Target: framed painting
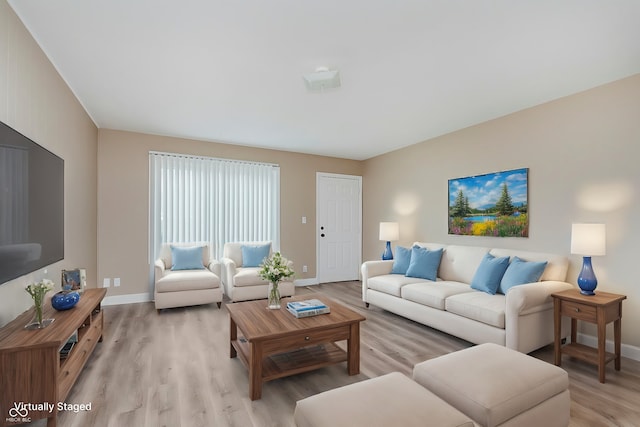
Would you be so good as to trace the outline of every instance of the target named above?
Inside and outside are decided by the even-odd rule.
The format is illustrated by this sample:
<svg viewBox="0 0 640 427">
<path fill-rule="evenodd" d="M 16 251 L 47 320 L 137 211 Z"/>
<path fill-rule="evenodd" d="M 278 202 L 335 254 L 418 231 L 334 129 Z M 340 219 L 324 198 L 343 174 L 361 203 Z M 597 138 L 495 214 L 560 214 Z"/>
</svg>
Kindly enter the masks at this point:
<svg viewBox="0 0 640 427">
<path fill-rule="evenodd" d="M 528 237 L 529 216 L 528 211 L 528 168 L 522 168 L 513 170 L 490 173 L 482 175 L 452 179 L 448 180 L 448 233 L 456 235 L 491 236 L 498 237 Z"/>
</svg>

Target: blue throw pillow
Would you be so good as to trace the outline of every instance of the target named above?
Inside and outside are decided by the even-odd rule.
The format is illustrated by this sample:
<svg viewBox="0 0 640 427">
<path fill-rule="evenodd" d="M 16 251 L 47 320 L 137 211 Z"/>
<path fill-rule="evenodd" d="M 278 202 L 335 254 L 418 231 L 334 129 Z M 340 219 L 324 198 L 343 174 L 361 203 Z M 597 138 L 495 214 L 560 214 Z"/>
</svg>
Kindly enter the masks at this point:
<svg viewBox="0 0 640 427">
<path fill-rule="evenodd" d="M 393 274 L 400 274 L 405 275 L 408 268 L 410 264 L 411 256 L 411 249 L 399 246 L 396 246 L 396 255 L 393 264 L 391 272 Z"/>
<path fill-rule="evenodd" d="M 270 244 L 263 245 L 241 245 L 242 255 L 242 267 L 258 267 L 262 263 L 264 259 L 268 257 L 270 252 Z"/>
<path fill-rule="evenodd" d="M 172 264 L 171 270 L 183 270 L 204 269 L 203 260 L 203 247 L 200 246 L 196 247 L 181 247 L 171 246 Z"/>
<path fill-rule="evenodd" d="M 509 256 L 497 258 L 492 255 L 487 253 L 482 260 L 471 282 L 471 288 L 488 293 L 492 295 L 496 294 L 504 274 L 509 265 Z"/>
<path fill-rule="evenodd" d="M 523 260 L 518 257 L 514 257 L 501 280 L 498 292 L 504 294 L 506 294 L 509 288 L 523 284 L 537 282 L 542 275 L 547 264 L 547 261 L 541 262 L 528 262 Z"/>
<path fill-rule="evenodd" d="M 443 251 L 443 249 L 432 250 L 414 245 L 411 250 L 411 260 L 405 276 L 410 277 L 422 278 L 425 279 L 435 281 L 437 277 L 437 273 Z"/>
</svg>

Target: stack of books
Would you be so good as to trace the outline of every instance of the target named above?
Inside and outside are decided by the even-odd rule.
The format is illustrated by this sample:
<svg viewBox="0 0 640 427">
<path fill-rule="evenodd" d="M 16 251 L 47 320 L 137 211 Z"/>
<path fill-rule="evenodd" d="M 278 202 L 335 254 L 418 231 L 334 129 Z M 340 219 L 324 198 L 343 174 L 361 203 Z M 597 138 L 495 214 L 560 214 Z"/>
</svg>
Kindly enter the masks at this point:
<svg viewBox="0 0 640 427">
<path fill-rule="evenodd" d="M 300 318 L 330 313 L 330 307 L 327 306 L 318 299 L 311 299 L 309 300 L 290 302 L 287 303 L 287 310 L 291 313 L 297 318 Z"/>
</svg>

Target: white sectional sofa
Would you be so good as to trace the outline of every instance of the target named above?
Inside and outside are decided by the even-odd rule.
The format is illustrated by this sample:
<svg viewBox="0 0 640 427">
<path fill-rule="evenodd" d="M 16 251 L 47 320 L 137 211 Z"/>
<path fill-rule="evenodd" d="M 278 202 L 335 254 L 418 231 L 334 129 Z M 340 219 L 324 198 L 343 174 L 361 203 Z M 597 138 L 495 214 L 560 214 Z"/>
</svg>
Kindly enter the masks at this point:
<svg viewBox="0 0 640 427">
<path fill-rule="evenodd" d="M 562 255 L 492 248 L 417 242 L 413 245 L 432 250 L 443 249 L 436 281 L 391 273 L 394 261 L 368 261 L 362 264 L 362 297 L 367 306 L 371 304 L 423 324 L 477 344 L 491 342 L 525 353 L 531 352 L 554 341 L 552 293 L 574 287 L 565 281 L 569 265 L 568 258 Z M 493 294 L 473 289 L 469 286 L 487 252 L 496 257 L 509 256 L 511 261 L 516 257 L 526 261 L 547 261 L 539 281 L 511 287 L 505 294 Z M 565 319 L 563 323 L 563 337 L 568 336 L 568 324 Z"/>
</svg>

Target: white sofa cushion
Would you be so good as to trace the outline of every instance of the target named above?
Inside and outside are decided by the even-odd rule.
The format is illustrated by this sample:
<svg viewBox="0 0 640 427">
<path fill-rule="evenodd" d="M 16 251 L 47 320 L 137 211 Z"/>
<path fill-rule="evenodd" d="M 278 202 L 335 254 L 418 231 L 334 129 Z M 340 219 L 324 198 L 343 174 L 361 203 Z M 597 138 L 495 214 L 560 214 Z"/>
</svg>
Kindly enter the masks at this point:
<svg viewBox="0 0 640 427">
<path fill-rule="evenodd" d="M 451 245 L 446 247 L 440 267 L 440 276 L 443 280 L 456 281 L 466 283 L 471 283 L 476 272 L 484 257 L 490 250 L 490 248 L 452 245 Z"/>
<path fill-rule="evenodd" d="M 539 280 L 544 281 L 552 280 L 559 281 L 565 281 L 567 275 L 569 264 L 569 259 L 565 256 L 555 254 L 505 249 L 493 249 L 489 252 L 494 256 L 499 257 L 509 256 L 513 258 L 516 256 L 525 261 L 537 261 L 535 262 L 547 261 L 547 265 L 542 275 Z"/>
<path fill-rule="evenodd" d="M 220 288 L 220 279 L 213 273 L 206 269 L 201 270 L 178 270 L 176 271 L 166 270 L 163 277 L 158 280 L 155 285 L 156 292 L 169 292 L 189 290 L 208 289 Z"/>
<path fill-rule="evenodd" d="M 400 297 L 401 295 L 401 288 L 406 285 L 416 283 L 433 283 L 435 282 L 425 279 L 410 277 L 398 274 L 388 274 L 386 275 L 376 276 L 369 279 L 368 284 L 369 289 L 375 290 L 381 292 Z"/>
<path fill-rule="evenodd" d="M 423 242 L 416 242 L 413 244 L 431 249 L 444 248 L 444 250 L 438 272 L 438 277 L 446 281 L 453 281 L 467 283 L 471 283 L 477 269 L 486 253 L 489 253 L 490 248 L 482 247 L 434 244 Z"/>
<path fill-rule="evenodd" d="M 268 284 L 269 282 L 259 277 L 259 267 L 245 267 L 241 268 L 237 268 L 236 273 L 233 280 L 234 282 L 234 286 L 240 287 L 245 286 L 253 286 L 263 284 Z"/>
<path fill-rule="evenodd" d="M 388 374 L 327 391 L 298 401 L 294 413 L 295 424 L 299 427 L 323 427 L 384 426 L 421 427 L 429 425 L 443 427 L 471 427 L 475 425 L 469 418 L 425 388 L 398 372 Z"/>
<path fill-rule="evenodd" d="M 454 295 L 446 299 L 445 306 L 445 310 L 458 315 L 503 329 L 505 328 L 505 318 L 506 296 L 500 294 L 492 295 L 484 292 L 472 290 L 472 292 Z"/>
<path fill-rule="evenodd" d="M 566 371 L 549 363 L 492 343 L 486 343 L 438 357 L 416 364 L 413 371 L 413 379 L 476 421 L 479 425 L 490 427 L 501 425 L 522 426 L 567 426 L 569 421 L 570 405 L 568 390 L 569 383 Z M 535 408 L 543 404 L 537 418 L 528 423 L 515 421 L 524 413 Z M 559 396 L 559 404 L 544 407 L 544 403 L 555 398 Z"/>
<path fill-rule="evenodd" d="M 401 291 L 401 297 L 404 299 L 442 310 L 445 310 L 445 299 L 453 295 L 469 292 L 473 292 L 469 285 L 461 282 L 443 281 L 435 282 L 415 283 L 402 286 Z"/>
</svg>

